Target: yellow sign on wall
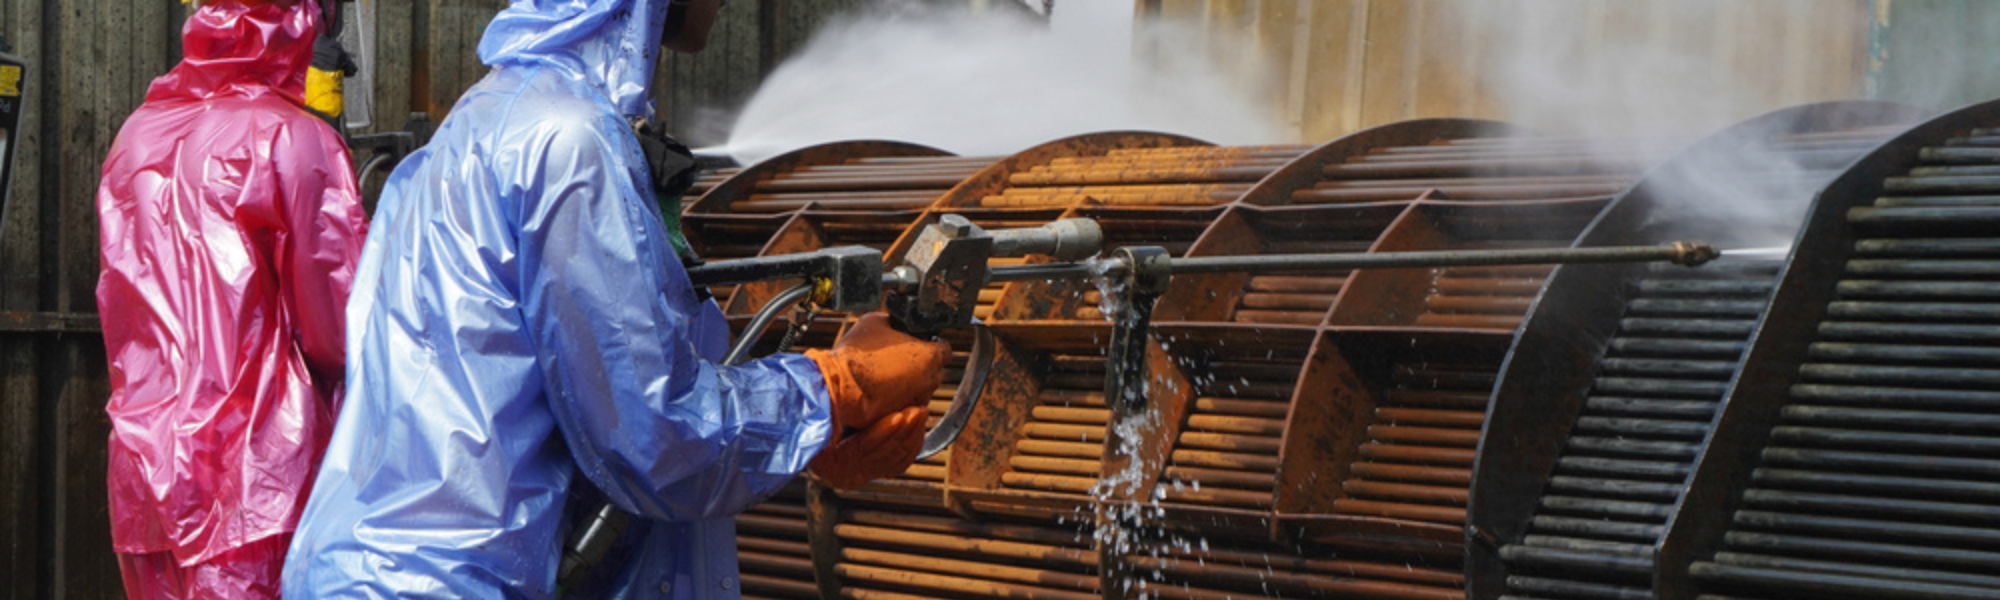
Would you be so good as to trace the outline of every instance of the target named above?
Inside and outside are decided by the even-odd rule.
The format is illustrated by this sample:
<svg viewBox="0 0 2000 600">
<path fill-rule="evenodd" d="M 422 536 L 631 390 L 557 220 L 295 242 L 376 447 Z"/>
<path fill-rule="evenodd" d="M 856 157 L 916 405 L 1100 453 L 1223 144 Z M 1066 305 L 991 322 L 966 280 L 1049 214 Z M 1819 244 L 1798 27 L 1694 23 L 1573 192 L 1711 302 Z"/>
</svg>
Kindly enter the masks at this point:
<svg viewBox="0 0 2000 600">
<path fill-rule="evenodd" d="M 23 70 L 21 66 L 6 65 L 0 67 L 0 96 L 17 97 L 21 95 L 19 84 L 23 75 Z"/>
</svg>

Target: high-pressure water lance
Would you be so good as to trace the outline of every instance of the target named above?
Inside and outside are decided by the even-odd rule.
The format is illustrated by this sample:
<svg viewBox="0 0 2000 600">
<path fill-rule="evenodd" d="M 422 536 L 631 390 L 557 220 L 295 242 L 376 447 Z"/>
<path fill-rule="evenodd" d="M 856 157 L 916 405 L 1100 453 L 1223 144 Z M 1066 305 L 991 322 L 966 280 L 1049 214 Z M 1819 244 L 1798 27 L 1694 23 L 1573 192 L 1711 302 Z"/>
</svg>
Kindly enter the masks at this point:
<svg viewBox="0 0 2000 600">
<path fill-rule="evenodd" d="M 1663 245 L 1563 249 L 1442 251 L 1259 255 L 1174 258 L 1164 247 L 1125 246 L 1100 259 L 1104 235 L 1095 220 L 1068 218 L 1034 228 L 987 230 L 958 215 L 946 214 L 925 227 L 897 266 L 886 269 L 880 252 L 864 246 L 845 246 L 798 254 L 711 262 L 688 270 L 689 278 L 700 287 L 802 278 L 807 281 L 781 293 L 759 311 L 726 357 L 725 364 L 741 362 L 775 316 L 802 301 L 836 311 L 862 312 L 885 307 L 895 327 L 913 335 L 931 336 L 948 329 L 972 327 L 975 341 L 963 377 L 942 419 L 926 435 L 918 458 L 931 456 L 952 445 L 976 405 L 993 357 L 994 338 L 974 316 L 979 290 L 995 282 L 1104 279 L 1118 289 L 1124 300 L 1109 316 L 1113 320 L 1104 393 L 1114 410 L 1128 413 L 1143 408 L 1145 344 L 1154 303 L 1178 273 L 1247 273 L 1348 271 L 1355 269 L 1642 262 L 1668 262 L 1693 267 L 1718 258 L 1721 253 L 1707 244 L 1683 241 Z M 570 581 L 604 555 L 628 517 L 606 504 L 566 547 L 559 581 Z M 1045 254 L 1056 262 L 1009 266 L 988 266 L 991 259 Z"/>
<path fill-rule="evenodd" d="M 809 280 L 781 294 L 757 313 L 724 362 L 739 362 L 775 315 L 800 301 L 810 301 L 829 309 L 854 312 L 884 306 L 898 329 L 923 337 L 954 328 L 975 328 L 975 343 L 965 376 L 942 421 L 926 437 L 920 457 L 928 457 L 950 446 L 976 402 L 990 358 L 991 335 L 974 317 L 978 290 L 997 282 L 1104 278 L 1123 291 L 1126 300 L 1115 314 L 1106 398 L 1118 398 L 1115 381 L 1135 383 L 1139 374 L 1119 370 L 1131 351 L 1141 355 L 1153 302 L 1177 273 L 1248 273 L 1342 271 L 1357 269 L 1633 262 L 1668 262 L 1693 267 L 1721 256 L 1708 244 L 1682 241 L 1663 245 L 1560 249 L 1440 251 L 1261 255 L 1173 258 L 1164 248 L 1126 245 L 1104 259 L 1094 259 L 1104 245 L 1101 229 L 1091 219 L 1065 219 L 1035 228 L 985 230 L 959 215 L 947 214 L 925 227 L 899 265 L 884 271 L 880 254 L 866 246 L 846 246 L 799 254 L 713 262 L 687 271 L 696 285 L 729 285 L 793 278 Z M 988 267 L 990 259 L 1044 254 L 1057 261 L 1043 264 Z"/>
</svg>

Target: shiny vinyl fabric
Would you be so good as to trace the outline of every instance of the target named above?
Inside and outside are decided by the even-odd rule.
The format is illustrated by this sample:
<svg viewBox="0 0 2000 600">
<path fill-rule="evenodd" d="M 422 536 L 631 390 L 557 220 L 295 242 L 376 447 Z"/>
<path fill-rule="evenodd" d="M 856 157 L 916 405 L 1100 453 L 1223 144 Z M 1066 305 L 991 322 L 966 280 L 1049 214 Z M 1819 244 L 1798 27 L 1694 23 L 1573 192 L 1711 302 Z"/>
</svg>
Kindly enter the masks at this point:
<svg viewBox="0 0 2000 600">
<path fill-rule="evenodd" d="M 196 12 L 184 25 L 184 61 L 151 84 L 145 102 L 124 124 L 104 165 L 96 202 L 101 223 L 101 274 L 97 295 L 111 371 L 108 484 L 114 549 L 125 554 L 170 553 L 172 562 L 187 566 L 219 559 L 276 563 L 282 551 L 236 551 L 293 530 L 332 425 L 344 363 L 344 307 L 367 228 L 342 137 L 302 107 L 299 98 L 318 25 L 318 7 L 308 1 L 216 2 Z"/>
<path fill-rule="evenodd" d="M 830 435 L 830 410 L 824 382 L 811 359 L 787 354 L 733 367 L 717 366 L 727 325 L 712 302 L 699 301 L 668 241 L 651 189 L 648 168 L 627 119 L 644 112 L 666 0 L 518 0 L 489 26 L 480 53 L 493 70 L 461 98 L 430 144 L 395 169 L 384 191 L 350 305 L 348 399 L 288 559 L 284 591 L 289 598 L 550 598 L 566 512 L 579 473 L 617 505 L 647 519 L 629 531 L 604 587 L 569 596 L 735 598 L 733 515 L 764 499 L 804 468 Z"/>
</svg>

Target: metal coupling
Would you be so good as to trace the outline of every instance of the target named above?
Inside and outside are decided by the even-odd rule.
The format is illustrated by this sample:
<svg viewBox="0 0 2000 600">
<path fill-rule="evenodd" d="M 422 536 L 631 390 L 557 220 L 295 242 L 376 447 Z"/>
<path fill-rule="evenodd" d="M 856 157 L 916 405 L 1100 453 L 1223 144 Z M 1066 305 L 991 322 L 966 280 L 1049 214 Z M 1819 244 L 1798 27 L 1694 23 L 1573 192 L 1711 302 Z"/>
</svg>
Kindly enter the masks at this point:
<svg viewBox="0 0 2000 600">
<path fill-rule="evenodd" d="M 1671 245 L 1674 251 L 1672 263 L 1689 267 L 1696 267 L 1712 261 L 1720 257 L 1722 253 L 1712 245 L 1700 242 L 1678 241 Z"/>
</svg>

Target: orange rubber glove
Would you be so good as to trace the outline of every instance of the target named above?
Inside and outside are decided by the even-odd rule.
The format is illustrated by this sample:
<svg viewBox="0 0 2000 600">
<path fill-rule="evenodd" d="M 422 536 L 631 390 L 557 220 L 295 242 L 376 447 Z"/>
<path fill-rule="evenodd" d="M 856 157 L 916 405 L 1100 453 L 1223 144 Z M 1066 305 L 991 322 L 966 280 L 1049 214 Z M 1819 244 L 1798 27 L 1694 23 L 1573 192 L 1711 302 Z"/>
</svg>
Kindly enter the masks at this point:
<svg viewBox="0 0 2000 600">
<path fill-rule="evenodd" d="M 879 312 L 862 316 L 858 324 L 841 337 L 831 351 L 809 350 L 805 354 L 816 362 L 828 387 L 836 435 L 849 428 L 866 429 L 886 415 L 911 407 L 924 407 L 942 381 L 942 368 L 951 348 L 942 341 L 922 341 L 891 328 L 887 316 Z"/>
<path fill-rule="evenodd" d="M 922 444 L 928 412 L 926 408 L 913 406 L 890 414 L 857 433 L 833 442 L 816 456 L 809 466 L 811 472 L 835 488 L 848 489 L 859 487 L 873 480 L 900 475 L 912 465 Z"/>
</svg>

